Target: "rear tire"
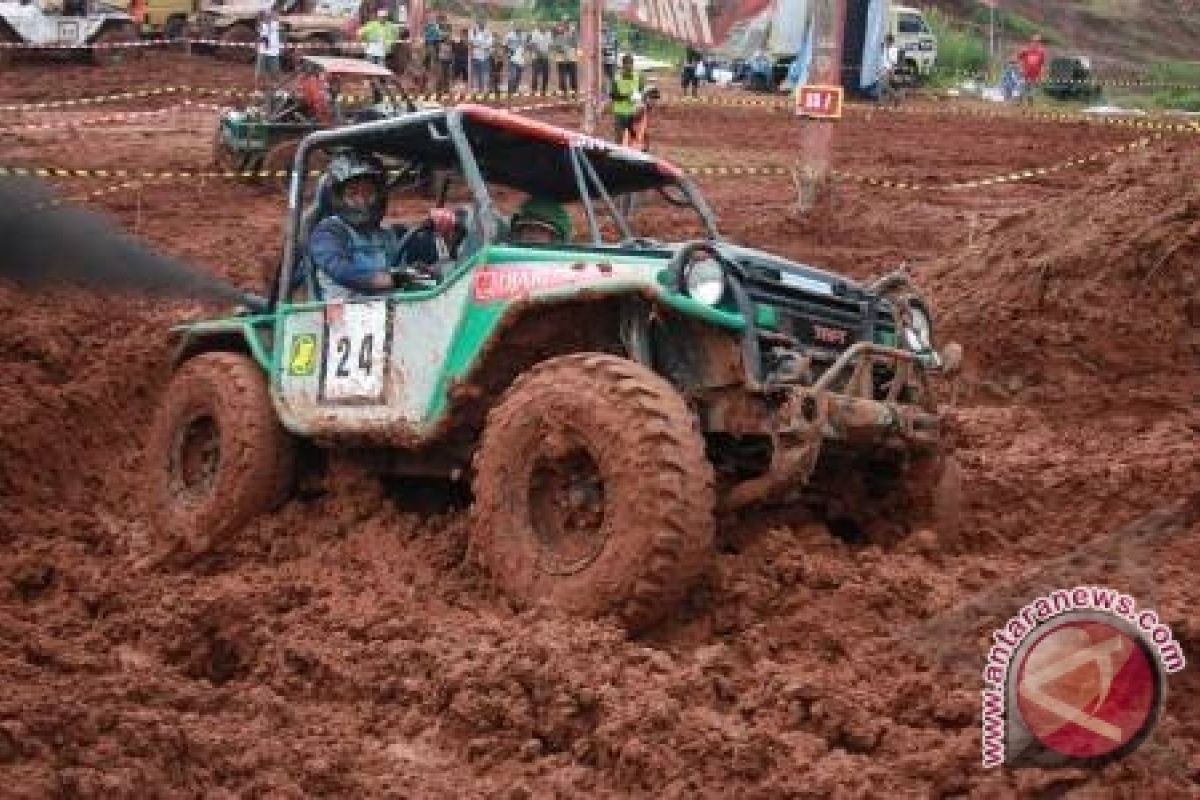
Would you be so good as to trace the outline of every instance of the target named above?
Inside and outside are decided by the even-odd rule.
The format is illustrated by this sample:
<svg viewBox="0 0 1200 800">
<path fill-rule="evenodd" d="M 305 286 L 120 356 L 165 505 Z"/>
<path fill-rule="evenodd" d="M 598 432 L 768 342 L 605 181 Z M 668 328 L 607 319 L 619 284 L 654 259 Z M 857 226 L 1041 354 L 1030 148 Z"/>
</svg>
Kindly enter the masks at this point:
<svg viewBox="0 0 1200 800">
<path fill-rule="evenodd" d="M 631 631 L 643 630 L 664 618 L 705 568 L 712 554 L 714 530 L 713 473 L 687 403 L 667 381 L 632 361 L 605 354 L 587 353 L 549 359 L 519 378 L 489 415 L 475 462 L 475 503 L 472 509 L 471 544 L 473 555 L 503 592 L 520 605 L 544 605 L 582 618 L 614 615 Z"/>
<path fill-rule="evenodd" d="M 279 424 L 269 397 L 266 378 L 261 368 L 247 356 L 234 353 L 208 353 L 193 358 L 174 375 L 151 425 L 146 453 L 153 531 L 153 560 L 204 554 L 216 541 L 239 530 L 254 517 L 281 504 L 286 499 L 294 473 L 295 447 L 293 439 Z"/>
<path fill-rule="evenodd" d="M 272 174 L 262 176 L 263 184 L 268 188 L 279 191 L 286 196 L 289 188 L 290 174 L 299 143 L 296 139 L 277 143 L 269 149 L 263 158 L 261 172 Z"/>
<path fill-rule="evenodd" d="M 251 64 L 256 61 L 256 49 L 257 37 L 255 31 L 248 23 L 237 23 L 223 30 L 218 36 L 219 44 L 216 51 L 217 57 L 221 60 L 230 62 Z"/>
<path fill-rule="evenodd" d="M 127 45 L 139 41 L 137 34 L 131 25 L 121 25 L 114 27 L 108 27 L 93 39 L 92 45 L 102 45 L 91 50 L 91 57 L 94 64 L 98 66 L 115 66 L 130 61 L 140 59 L 144 54 L 140 47 L 132 46 L 111 46 L 115 45 Z"/>
</svg>

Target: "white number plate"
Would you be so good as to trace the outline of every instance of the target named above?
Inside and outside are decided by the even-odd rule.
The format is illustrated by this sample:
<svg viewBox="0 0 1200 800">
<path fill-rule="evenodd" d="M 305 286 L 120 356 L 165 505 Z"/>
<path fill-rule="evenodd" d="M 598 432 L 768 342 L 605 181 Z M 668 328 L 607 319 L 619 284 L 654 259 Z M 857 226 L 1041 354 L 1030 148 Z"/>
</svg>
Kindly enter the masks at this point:
<svg viewBox="0 0 1200 800">
<path fill-rule="evenodd" d="M 387 358 L 386 345 L 388 309 L 386 300 L 368 302 L 332 302 L 326 306 L 327 334 L 325 338 L 324 370 L 322 398 L 327 401 L 366 400 L 382 400 Z"/>
</svg>

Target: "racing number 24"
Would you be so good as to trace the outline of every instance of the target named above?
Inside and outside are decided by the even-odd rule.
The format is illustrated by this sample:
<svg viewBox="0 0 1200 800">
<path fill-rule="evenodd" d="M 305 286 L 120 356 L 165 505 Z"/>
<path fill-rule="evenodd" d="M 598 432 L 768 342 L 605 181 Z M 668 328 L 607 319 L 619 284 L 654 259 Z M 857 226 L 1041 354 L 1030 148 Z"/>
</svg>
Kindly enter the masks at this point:
<svg viewBox="0 0 1200 800">
<path fill-rule="evenodd" d="M 349 364 L 352 356 L 353 346 L 351 337 L 343 335 L 336 340 L 335 347 L 338 361 L 335 373 L 338 378 L 349 378 L 351 374 Z M 357 363 L 357 367 L 364 375 L 370 375 L 372 371 L 374 338 L 373 334 L 366 334 L 361 338 Z"/>
</svg>

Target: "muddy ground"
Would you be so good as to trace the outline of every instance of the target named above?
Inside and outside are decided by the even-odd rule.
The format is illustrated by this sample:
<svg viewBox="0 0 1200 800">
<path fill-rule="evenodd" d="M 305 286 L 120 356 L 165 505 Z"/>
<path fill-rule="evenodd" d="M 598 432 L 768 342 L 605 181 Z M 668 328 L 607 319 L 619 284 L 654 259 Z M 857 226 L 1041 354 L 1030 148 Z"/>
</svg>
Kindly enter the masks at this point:
<svg viewBox="0 0 1200 800">
<path fill-rule="evenodd" d="M 798 512 L 753 513 L 724 525 L 712 575 L 659 631 L 630 642 L 614 627 L 508 612 L 467 561 L 462 495 L 347 476 L 332 493 L 296 500 L 186 571 L 136 569 L 146 539 L 139 452 L 156 398 L 168 376 L 168 325 L 206 310 L 194 305 L 66 292 L 32 295 L 0 286 L 0 795 L 7 797 L 865 797 L 1176 797 L 1200 794 L 1200 584 L 1200 526 L 1123 529 L 1147 513 L 1196 496 L 1200 483 L 1200 149 L 1195 138 L 1167 138 L 1140 152 L 1022 182 L 971 190 L 902 191 L 840 181 L 817 213 L 797 219 L 787 178 L 699 178 L 728 236 L 863 278 L 905 259 L 929 289 L 947 337 L 964 342 L 969 362 L 957 399 L 967 504 L 964 534 L 944 549 L 922 536 L 888 549 L 844 543 Z M 1192 663 L 1170 679 L 1166 712 L 1150 743 L 1103 771 L 983 771 L 979 765 L 979 674 L 991 629 L 1043 590 L 1095 581 L 1132 593 L 1173 627 Z M 1139 138 L 1123 128 L 982 117 L 851 112 L 838 129 L 836 165 L 847 172 L 935 183 L 1055 163 Z M 157 247 L 251 288 L 279 245 L 281 202 L 277 195 L 231 181 L 153 182 L 90 202 Z M 179 100 L 151 98 L 117 105 L 0 116 L 0 164 L 186 169 L 206 166 L 214 112 L 192 107 L 118 123 L 85 122 L 116 111 L 161 109 Z M 657 148 L 687 164 L 789 162 L 797 124 L 782 112 L 670 106 L 655 122 Z M 19 66 L 0 82 L 0 105 L 170 84 L 247 86 L 248 69 L 164 54 L 105 72 L 75 65 Z M 68 196 L 101 188 L 103 180 L 59 181 Z M 74 120 L 75 128 L 22 128 Z"/>
</svg>

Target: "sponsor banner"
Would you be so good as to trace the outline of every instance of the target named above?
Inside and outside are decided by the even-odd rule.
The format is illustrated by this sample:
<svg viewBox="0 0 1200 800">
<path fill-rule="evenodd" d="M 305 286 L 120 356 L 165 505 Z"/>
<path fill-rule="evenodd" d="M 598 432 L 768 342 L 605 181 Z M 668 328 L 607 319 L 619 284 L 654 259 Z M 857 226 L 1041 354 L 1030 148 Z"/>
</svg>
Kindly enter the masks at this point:
<svg viewBox="0 0 1200 800">
<path fill-rule="evenodd" d="M 590 284 L 618 277 L 628 276 L 628 271 L 623 271 L 607 262 L 524 262 L 488 265 L 475 270 L 472 277 L 472 298 L 477 303 L 506 302 L 517 300 L 536 294 L 577 285 Z"/>
</svg>

